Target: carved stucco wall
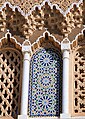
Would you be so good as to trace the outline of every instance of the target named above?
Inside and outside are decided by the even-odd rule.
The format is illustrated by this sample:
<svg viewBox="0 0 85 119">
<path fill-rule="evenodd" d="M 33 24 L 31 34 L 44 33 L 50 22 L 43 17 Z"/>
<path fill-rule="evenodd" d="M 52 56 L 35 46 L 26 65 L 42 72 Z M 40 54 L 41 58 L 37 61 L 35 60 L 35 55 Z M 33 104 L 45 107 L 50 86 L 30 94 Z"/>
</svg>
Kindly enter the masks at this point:
<svg viewBox="0 0 85 119">
<path fill-rule="evenodd" d="M 29 11 L 30 9 L 31 11 L 31 9 L 34 5 L 38 5 L 42 3 L 44 1 L 42 0 L 0 0 L 0 6 L 1 6 L 6 2 L 8 1 L 9 2 L 13 5 L 17 5 L 20 6 L 21 9 L 26 13 L 30 12 Z M 78 0 L 50 0 L 51 3 L 56 4 L 64 11 L 66 11 L 68 7 L 70 7 L 71 4 L 75 2 L 76 3 L 80 1 Z"/>
<path fill-rule="evenodd" d="M 83 115 L 85 115 L 85 102 L 84 104 L 85 100 L 85 90 L 84 92 L 85 86 L 85 78 L 84 80 L 85 76 L 85 47 L 83 48 L 81 48 L 76 51 L 74 56 L 75 58 L 74 63 L 75 61 L 74 72 L 74 113 L 77 115 L 78 114 L 82 116 Z"/>
<path fill-rule="evenodd" d="M 7 0 L 9 1 L 3 0 L 4 1 L 0 1 L 0 6 L 1 6 L 6 2 L 10 2 L 2 7 L 0 11 L 0 38 L 2 38 L 7 31 L 7 29 L 8 29 L 14 38 L 21 44 L 24 42 L 22 41 L 29 40 L 30 41 L 32 46 L 32 50 L 34 50 L 37 48 L 35 47 L 40 47 L 39 45 L 41 41 L 42 43 L 43 38 L 39 41 L 37 40 L 38 38 L 38 37 L 42 36 L 43 32 L 47 30 L 48 31 L 60 42 L 66 37 L 68 37 L 70 41 L 73 41 L 77 35 L 78 34 L 82 31 L 80 30 L 83 29 L 85 24 L 85 13 L 84 6 L 85 4 L 83 2 L 79 2 L 79 0 L 59 0 L 53 1 L 55 0 L 50 0 L 50 5 L 49 6 L 49 2 L 44 2 L 46 3 L 42 4 L 43 0 L 39 1 L 35 0 L 35 2 L 30 0 L 26 1 L 22 0 L 23 1 L 11 0 Z M 27 14 L 35 4 L 41 5 L 41 7 L 40 8 L 36 7 L 32 10 L 28 16 Z M 64 14 L 65 12 L 72 3 L 75 3 L 73 2 L 79 3 L 74 5 L 68 10 L 69 11 L 65 14 Z M 57 45 L 57 44 L 49 35 L 48 39 L 49 39 L 52 41 L 53 45 Z M 56 5 L 52 5 L 55 4 L 55 2 L 58 6 L 60 7 L 58 8 Z M 25 14 L 22 14 L 22 10 L 21 12 L 22 9 Z M 20 6 L 16 8 L 15 7 L 16 5 Z M 63 13 L 60 11 L 63 10 L 64 11 Z M 74 83 L 75 81 L 77 79 L 74 79 Z M 75 106 L 74 108 L 79 108 Z M 74 42 L 73 46 L 75 44 Z M 38 41 L 37 43 L 36 40 Z M 75 93 L 75 88 L 74 91 Z M 61 10 L 60 9 L 58 9 L 61 8 Z M 81 42 L 82 44 L 82 41 Z M 75 97 L 74 98 L 75 100 Z"/>
<path fill-rule="evenodd" d="M 70 80 L 70 95 L 71 93 L 70 97 L 70 101 L 71 103 L 69 104 L 71 109 L 70 110 L 72 114 L 72 116 L 85 116 L 85 103 L 84 105 L 85 99 L 85 90 L 84 92 L 85 86 L 85 79 L 84 81 L 85 73 L 85 39 L 84 41 L 85 37 L 85 30 L 83 30 L 82 33 L 81 33 L 77 35 L 75 40 L 73 41 L 72 48 L 70 52 L 70 78 L 69 76 Z"/>
<path fill-rule="evenodd" d="M 35 42 L 35 41 L 38 37 L 42 35 L 43 32 L 47 29 L 50 33 L 54 35 L 57 40 L 62 41 L 64 37 L 69 37 L 71 41 L 75 39 L 73 38 L 77 35 L 78 31 L 79 33 L 83 27 L 83 19 L 84 15 L 82 18 L 83 8 L 83 2 L 81 1 L 76 1 L 77 2 L 79 3 L 73 5 L 68 11 L 69 12 L 63 12 L 62 9 L 59 8 L 62 4 L 67 7 L 66 0 L 61 1 L 55 1 L 51 3 L 51 0 L 50 2 L 47 0 L 47 2 L 42 2 L 42 4 L 38 3 L 39 6 L 37 6 L 34 8 L 30 7 L 32 8 L 31 12 L 29 9 L 26 13 L 24 10 L 25 10 L 25 6 L 31 2 L 27 1 L 26 5 L 25 2 L 26 1 L 9 1 L 11 2 L 9 3 L 3 4 L 6 2 L 5 1 L 1 2 L 1 6 L 4 4 L 0 11 L 0 37 L 2 37 L 5 32 L 6 34 L 8 28 L 9 30 L 16 39 L 22 44 L 24 39 L 29 39 L 31 43 Z M 74 3 L 75 1 L 71 1 L 69 1 L 68 4 Z M 38 1 L 35 1 L 35 5 L 37 2 Z M 53 3 L 56 3 L 54 6 Z M 74 31 L 77 31 L 76 34 Z M 19 5 L 16 7 L 14 6 Z M 22 8 L 22 6 L 23 7 L 23 11 Z M 24 3 L 24 7 L 23 6 L 23 5 Z M 34 3 L 33 1 L 32 3 Z M 57 3 L 59 2 L 59 4 Z M 27 8 L 29 8 L 28 6 Z"/>
<path fill-rule="evenodd" d="M 3 116 L 7 116 L 6 117 L 7 118 L 11 118 L 11 116 L 15 118 L 16 119 L 18 114 L 20 113 L 20 109 L 21 95 L 21 86 L 22 74 L 21 76 L 22 72 L 22 54 L 20 50 L 19 51 L 19 47 L 18 45 L 18 49 L 15 42 L 15 39 L 10 38 L 10 36 L 11 35 L 7 34 L 7 38 L 3 38 L 0 43 L 1 43 L 0 46 L 0 117 L 5 118 L 5 117 L 1 117 Z M 9 114 L 9 117 L 8 116 Z"/>
</svg>

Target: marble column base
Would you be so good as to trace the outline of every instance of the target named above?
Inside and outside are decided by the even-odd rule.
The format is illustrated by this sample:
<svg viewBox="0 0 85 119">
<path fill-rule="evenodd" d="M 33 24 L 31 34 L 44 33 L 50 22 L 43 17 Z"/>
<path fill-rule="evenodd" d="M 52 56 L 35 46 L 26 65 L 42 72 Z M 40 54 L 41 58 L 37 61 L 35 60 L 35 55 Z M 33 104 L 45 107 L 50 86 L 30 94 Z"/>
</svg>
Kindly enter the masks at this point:
<svg viewBox="0 0 85 119">
<path fill-rule="evenodd" d="M 68 119 L 72 117 L 70 116 L 72 115 L 63 113 L 61 114 L 60 115 L 60 119 L 67 119 L 68 117 Z"/>
<path fill-rule="evenodd" d="M 28 119 L 28 115 L 18 115 L 18 119 Z"/>
</svg>

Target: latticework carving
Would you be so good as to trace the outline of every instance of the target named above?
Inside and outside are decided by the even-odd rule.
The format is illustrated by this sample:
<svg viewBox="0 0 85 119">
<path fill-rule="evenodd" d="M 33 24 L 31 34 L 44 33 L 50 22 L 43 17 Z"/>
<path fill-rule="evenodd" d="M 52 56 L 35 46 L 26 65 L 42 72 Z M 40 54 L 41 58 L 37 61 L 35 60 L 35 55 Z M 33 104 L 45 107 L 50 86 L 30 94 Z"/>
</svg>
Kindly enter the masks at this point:
<svg viewBox="0 0 85 119">
<path fill-rule="evenodd" d="M 9 115 L 15 118 L 16 118 L 19 113 L 20 109 L 20 94 L 21 78 L 21 74 L 20 76 L 22 65 L 22 57 L 21 53 L 16 50 L 8 48 L 6 49 L 0 50 L 0 92 L 1 90 L 0 97 L 0 115 L 3 116 Z"/>
<path fill-rule="evenodd" d="M 42 0 L 2 0 L 4 1 L 0 0 L 0 6 L 1 6 L 6 2 L 10 2 L 12 5 L 19 6 L 21 9 L 25 14 L 29 12 L 34 5 L 38 5 L 44 1 Z"/>
<path fill-rule="evenodd" d="M 85 25 L 85 0 L 83 0 L 83 17 L 82 15 L 83 19 L 83 25 Z"/>
<path fill-rule="evenodd" d="M 65 11 L 69 8 L 71 4 L 75 2 L 76 3 L 80 2 L 78 1 L 80 0 L 49 0 L 53 3 L 56 4 L 64 11 Z"/>
<path fill-rule="evenodd" d="M 8 29 L 14 34 L 28 38 L 29 36 L 33 34 L 34 31 L 38 30 L 42 30 L 43 28 L 47 28 L 51 33 L 54 32 L 52 33 L 58 34 L 62 36 L 62 35 L 69 34 L 73 28 L 77 27 L 81 27 L 82 21 L 82 6 L 84 5 L 80 4 L 79 8 L 78 6 L 77 8 L 75 4 L 74 6 L 66 16 L 66 18 L 64 17 L 56 7 L 54 4 L 53 8 L 50 7 L 47 2 L 41 7 L 41 10 L 39 10 L 37 6 L 35 9 L 28 17 L 23 16 L 18 10 L 17 7 L 14 12 L 13 9 L 9 7 L 8 3 L 6 6 L 7 7 L 4 7 L 0 13 L 0 31 L 5 31 L 5 29 Z"/>
<path fill-rule="evenodd" d="M 56 6 L 57 5 L 50 6 L 48 2 L 44 2 L 46 3 L 41 6 L 40 5 L 40 9 L 37 7 L 32 11 L 30 15 L 24 16 L 26 15 L 22 15 L 22 12 L 17 8 L 16 7 L 14 11 L 14 6 L 10 7 L 12 5 L 6 4 L 6 8 L 5 6 L 3 7 L 1 12 L 0 13 L 0 31 L 3 32 L 7 29 L 11 30 L 10 31 L 13 35 L 17 35 L 25 39 L 26 38 L 28 38 L 34 34 L 32 33 L 36 33 L 35 32 L 44 30 L 46 27 L 50 33 L 55 34 L 61 37 L 67 37 L 75 27 L 77 27 L 81 28 L 82 24 L 82 19 L 83 4 L 81 3 L 78 8 L 78 6 L 74 5 L 66 15 L 65 17 L 61 12 Z"/>
<path fill-rule="evenodd" d="M 23 13 L 28 13 L 30 10 L 34 5 L 38 5 L 44 1 L 42 0 L 27 0 L 29 1 L 25 0 L 0 0 L 0 7 L 2 5 L 7 1 L 8 1 L 13 5 L 17 5 L 25 12 Z M 75 3 L 79 2 L 79 0 L 49 0 L 50 2 L 56 4 L 64 11 L 66 11 L 71 4 L 75 2 L 77 2 Z"/>
<path fill-rule="evenodd" d="M 66 16 L 67 26 L 67 32 L 68 30 L 67 34 L 70 33 L 71 33 L 72 29 L 74 29 L 76 27 L 81 28 L 82 23 L 83 19 L 82 21 L 82 16 L 83 8 L 82 10 L 83 4 L 81 3 L 78 8 L 76 5 L 77 4 L 74 4 L 72 9 L 70 10 Z"/>
<path fill-rule="evenodd" d="M 0 31 L 5 31 L 5 29 L 9 29 L 12 33 L 20 36 L 28 38 L 28 37 L 32 35 L 34 31 L 39 30 L 43 30 L 41 29 L 46 28 L 52 32 L 53 30 L 55 34 L 56 33 L 60 35 L 63 35 L 64 32 L 63 29 L 66 28 L 66 22 L 64 17 L 63 14 L 61 14 L 59 10 L 58 11 L 55 5 L 52 10 L 50 6 L 49 6 L 47 2 L 41 7 L 41 10 L 37 9 L 39 8 L 37 6 L 34 11 L 27 17 L 23 16 L 18 10 L 17 7 L 14 12 L 13 9 L 9 7 L 8 3 L 6 6 L 7 7 L 4 7 L 0 13 L 0 21 L 1 19 L 0 26 Z"/>
<path fill-rule="evenodd" d="M 77 50 L 74 57 L 75 57 L 75 61 L 74 72 L 74 113 L 77 115 L 84 115 L 85 117 L 85 48 L 79 48 L 81 49 Z"/>
<path fill-rule="evenodd" d="M 17 35 L 25 37 L 24 36 L 23 31 L 24 31 L 23 27 L 26 21 L 23 15 L 21 15 L 20 11 L 19 13 L 17 7 L 14 12 L 13 9 L 10 8 L 8 4 L 7 4 L 5 8 L 4 7 L 2 12 L 0 12 L 0 31 L 5 31 L 5 29 L 9 29 L 12 34 L 16 34 Z"/>
</svg>

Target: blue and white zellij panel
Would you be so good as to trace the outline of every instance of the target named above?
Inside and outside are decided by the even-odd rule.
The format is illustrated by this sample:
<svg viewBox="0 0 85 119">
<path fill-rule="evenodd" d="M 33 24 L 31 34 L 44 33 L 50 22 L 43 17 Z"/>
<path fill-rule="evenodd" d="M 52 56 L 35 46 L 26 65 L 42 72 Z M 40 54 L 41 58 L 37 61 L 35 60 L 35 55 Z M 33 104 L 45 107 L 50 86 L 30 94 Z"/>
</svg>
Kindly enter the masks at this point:
<svg viewBox="0 0 85 119">
<path fill-rule="evenodd" d="M 59 100 L 60 96 L 59 92 L 60 88 L 60 80 L 61 60 L 61 56 L 57 50 L 51 49 L 43 49 L 45 48 L 38 50 L 33 56 L 31 60 L 30 69 L 30 85 L 29 98 L 30 96 L 29 103 L 29 115 L 32 116 L 58 116 L 60 112 L 60 104 Z"/>
</svg>

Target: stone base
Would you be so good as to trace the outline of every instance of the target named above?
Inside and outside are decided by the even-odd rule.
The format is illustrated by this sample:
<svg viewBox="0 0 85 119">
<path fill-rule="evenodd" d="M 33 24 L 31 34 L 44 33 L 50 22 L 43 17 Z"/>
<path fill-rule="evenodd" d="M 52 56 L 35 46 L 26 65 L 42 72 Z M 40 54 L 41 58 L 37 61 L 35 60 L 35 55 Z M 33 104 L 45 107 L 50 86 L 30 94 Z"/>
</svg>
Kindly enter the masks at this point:
<svg viewBox="0 0 85 119">
<path fill-rule="evenodd" d="M 13 117 L 9 116 L 0 116 L 0 119 L 15 119 Z"/>
<path fill-rule="evenodd" d="M 72 117 L 70 116 L 72 115 L 63 113 L 61 114 L 60 115 L 60 119 L 64 119 L 68 118 L 68 119 Z"/>
<path fill-rule="evenodd" d="M 77 117 L 72 117 L 72 119 L 85 119 L 85 116 L 79 116 Z"/>
<path fill-rule="evenodd" d="M 18 115 L 18 119 L 28 119 L 28 115 Z"/>
<path fill-rule="evenodd" d="M 26 115 L 20 115 L 19 114 L 18 119 L 61 119 L 57 117 L 29 117 Z"/>
<path fill-rule="evenodd" d="M 71 118 L 70 114 L 64 114 L 64 113 L 60 115 L 60 118 L 56 117 L 28 117 L 28 115 L 18 115 L 18 119 L 85 119 L 85 116 L 72 117 Z M 1 117 L 0 119 L 2 119 Z M 4 117 L 3 119 L 5 119 Z M 6 119 L 8 119 L 7 117 Z"/>
</svg>

